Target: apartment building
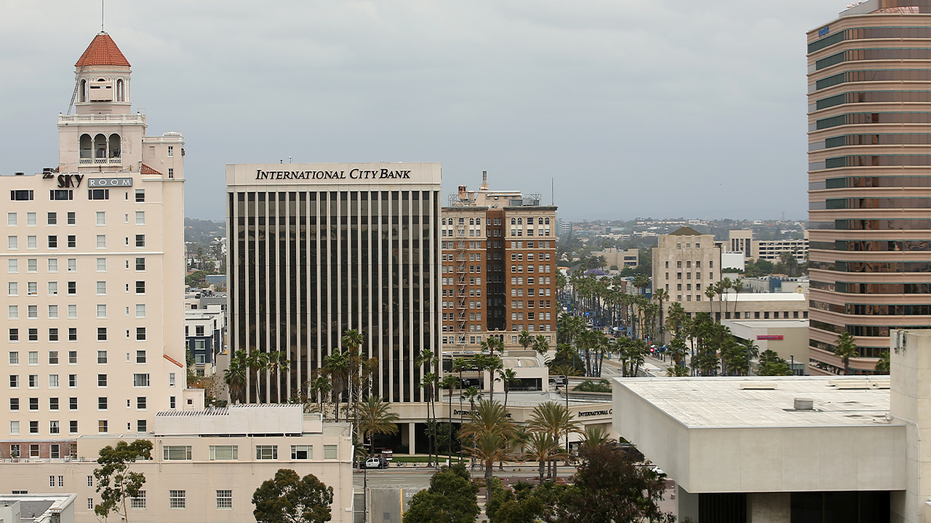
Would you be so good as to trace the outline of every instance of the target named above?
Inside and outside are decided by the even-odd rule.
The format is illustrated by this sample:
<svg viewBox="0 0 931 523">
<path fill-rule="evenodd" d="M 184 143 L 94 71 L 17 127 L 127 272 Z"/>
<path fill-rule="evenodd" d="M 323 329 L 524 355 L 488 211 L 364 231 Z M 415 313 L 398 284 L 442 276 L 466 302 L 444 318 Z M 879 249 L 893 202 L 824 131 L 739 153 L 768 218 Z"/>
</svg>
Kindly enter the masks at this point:
<svg viewBox="0 0 931 523">
<path fill-rule="evenodd" d="M 156 412 L 182 408 L 185 384 L 182 298 L 184 285 L 183 216 L 184 140 L 178 132 L 146 137 L 146 114 L 131 111 L 131 66 L 108 33 L 97 34 L 75 65 L 74 114 L 59 115 L 59 164 L 38 174 L 2 176 L 5 218 L 0 222 L 6 241 L 0 255 L 6 274 L 3 366 L 6 372 L 0 392 L 0 406 L 6 414 L 0 430 L 0 457 L 58 458 L 74 454 L 79 435 L 149 434 Z M 70 85 L 61 90 L 65 99 Z"/>
<path fill-rule="evenodd" d="M 721 249 L 715 246 L 713 235 L 700 233 L 689 227 L 682 227 L 671 234 L 658 236 L 658 246 L 653 249 L 653 290 L 663 289 L 668 293 L 670 302 L 679 302 L 688 313 L 704 312 L 708 309 L 707 298 L 704 294 L 709 285 L 713 285 L 721 279 Z"/>
<path fill-rule="evenodd" d="M 927 303 L 931 288 L 931 264 L 928 260 L 931 239 L 931 116 L 931 5 L 922 0 L 869 0 L 849 7 L 839 17 L 807 33 L 808 88 L 809 198 L 811 318 L 810 332 L 813 372 L 842 373 L 844 365 L 833 354 L 837 337 L 846 331 L 855 337 L 861 357 L 876 358 L 888 349 L 889 336 L 898 330 L 923 328 L 931 323 L 931 306 Z M 871 372 L 874 360 L 851 362 L 851 373 Z"/>
<path fill-rule="evenodd" d="M 541 205 L 539 195 L 524 195 L 518 191 L 490 191 L 485 173 L 480 190 L 470 191 L 463 185 L 443 209 L 443 217 L 441 222 L 443 343 L 447 350 L 476 350 L 490 336 L 497 336 L 506 346 L 516 348 L 520 332 L 527 331 L 534 335 L 543 335 L 554 347 L 558 308 L 556 300 L 556 207 Z"/>
</svg>

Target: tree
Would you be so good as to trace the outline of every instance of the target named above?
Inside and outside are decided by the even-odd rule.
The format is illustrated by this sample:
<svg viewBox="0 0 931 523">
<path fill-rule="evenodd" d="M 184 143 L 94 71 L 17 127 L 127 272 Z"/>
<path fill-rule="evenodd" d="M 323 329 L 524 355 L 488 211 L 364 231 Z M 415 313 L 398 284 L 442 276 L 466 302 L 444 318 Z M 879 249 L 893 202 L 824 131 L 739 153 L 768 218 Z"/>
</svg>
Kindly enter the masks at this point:
<svg viewBox="0 0 931 523">
<path fill-rule="evenodd" d="M 849 332 L 845 332 L 836 339 L 834 354 L 843 360 L 844 368 L 844 374 L 849 376 L 849 359 L 859 357 L 858 347 L 855 342 L 853 337 Z"/>
<path fill-rule="evenodd" d="M 376 396 L 368 396 L 365 401 L 359 402 L 356 408 L 360 433 L 370 441 L 370 454 L 374 454 L 374 434 L 397 434 L 399 418 L 397 414 L 391 412 L 390 404 L 383 402 L 381 398 Z"/>
<path fill-rule="evenodd" d="M 672 522 L 676 520 L 672 514 L 663 512 L 657 503 L 662 500 L 666 487 L 665 475 L 653 468 L 636 466 L 631 453 L 613 441 L 594 447 L 581 447 L 582 462 L 575 476 L 573 485 L 567 488 L 559 498 L 559 502 L 549 507 L 550 514 L 545 515 L 544 520 L 568 523 L 597 522 L 631 523 L 645 521 Z"/>
<path fill-rule="evenodd" d="M 793 374 L 786 360 L 778 356 L 775 351 L 769 349 L 760 353 L 760 363 L 758 375 L 763 376 L 787 376 Z"/>
<path fill-rule="evenodd" d="M 534 343 L 534 337 L 527 331 L 525 330 L 520 332 L 518 339 L 519 344 L 526 350 Z"/>
<path fill-rule="evenodd" d="M 534 338 L 533 345 L 533 349 L 540 354 L 544 356 L 546 355 L 549 349 L 549 343 L 544 335 L 538 335 Z"/>
<path fill-rule="evenodd" d="M 484 463 L 486 485 L 491 483 L 493 463 L 508 457 L 511 441 L 516 435 L 516 430 L 513 424 L 509 419 L 506 410 L 500 403 L 489 400 L 481 400 L 471 413 L 471 420 L 463 426 L 460 432 L 460 440 L 471 440 L 472 446 L 466 449 L 471 455 Z"/>
<path fill-rule="evenodd" d="M 335 421 L 339 422 L 339 407 L 341 395 L 347 380 L 350 360 L 348 351 L 343 352 L 339 351 L 335 351 L 329 355 L 324 357 L 324 363 L 323 368 L 331 379 L 332 385 L 332 390 L 335 394 Z"/>
<path fill-rule="evenodd" d="M 570 432 L 579 432 L 579 426 L 567 407 L 558 403 L 552 401 L 548 401 L 534 407 L 528 427 L 532 430 L 542 432 L 551 435 L 555 441 L 559 442 L 562 435 L 565 434 L 567 439 Z M 552 460 L 553 475 L 556 476 L 556 467 L 555 460 Z"/>
<path fill-rule="evenodd" d="M 224 381 L 228 386 L 231 402 L 245 401 L 246 386 L 248 371 L 248 354 L 243 348 L 235 351 L 230 359 L 228 368 L 224 372 Z"/>
<path fill-rule="evenodd" d="M 130 466 L 139 458 L 146 460 L 151 459 L 152 442 L 148 440 L 136 440 L 129 444 L 124 441 L 119 441 L 115 447 L 107 446 L 100 450 L 97 462 L 100 466 L 94 470 L 93 474 L 97 481 L 96 492 L 100 493 L 101 502 L 93 507 L 95 514 L 105 519 L 111 512 L 120 515 L 125 521 L 129 521 L 126 500 L 138 496 L 141 489 L 146 480 L 143 473 L 130 470 Z"/>
<path fill-rule="evenodd" d="M 331 519 L 331 505 L 333 501 L 333 489 L 320 481 L 311 473 L 302 478 L 292 469 L 279 469 L 273 479 L 266 480 L 253 494 L 252 502 L 255 506 L 253 513 L 257 523 L 323 523 Z"/>
<path fill-rule="evenodd" d="M 524 450 L 523 454 L 524 458 L 533 461 L 537 461 L 539 465 L 539 480 L 542 482 L 544 478 L 545 469 L 545 464 L 551 460 L 562 459 L 568 459 L 568 456 L 561 450 L 559 442 L 549 433 L 538 431 L 531 431 L 523 442 Z"/>
<path fill-rule="evenodd" d="M 890 374 L 890 354 L 889 350 L 884 350 L 880 355 L 878 360 L 875 366 L 875 372 L 878 374 Z"/>
<path fill-rule="evenodd" d="M 661 344 L 665 345 L 666 341 L 665 333 L 664 314 L 664 302 L 669 301 L 669 293 L 664 289 L 655 289 L 653 295 L 653 299 L 657 300 L 659 304 L 659 323 L 660 335 L 659 339 Z"/>
<path fill-rule="evenodd" d="M 472 483 L 470 475 L 463 464 L 457 464 L 450 467 L 443 467 L 431 477 L 429 488 L 416 493 L 411 499 L 410 507 L 403 517 L 403 523 L 474 523 L 480 511 L 477 502 L 477 494 L 478 488 Z"/>
</svg>

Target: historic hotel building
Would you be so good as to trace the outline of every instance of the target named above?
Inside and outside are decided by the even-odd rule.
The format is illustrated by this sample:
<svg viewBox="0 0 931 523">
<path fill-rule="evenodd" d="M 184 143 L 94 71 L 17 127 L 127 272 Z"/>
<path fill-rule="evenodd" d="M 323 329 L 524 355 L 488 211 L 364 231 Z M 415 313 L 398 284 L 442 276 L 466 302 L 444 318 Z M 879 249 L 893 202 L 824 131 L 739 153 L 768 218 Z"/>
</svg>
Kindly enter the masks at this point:
<svg viewBox="0 0 931 523">
<path fill-rule="evenodd" d="M 931 324 L 931 259 L 931 175 L 931 3 L 927 0 L 868 0 L 841 13 L 839 18 L 808 33 L 810 268 L 810 336 L 812 372 L 832 373 L 843 372 L 843 363 L 833 353 L 837 337 L 845 331 L 853 335 L 864 359 L 851 360 L 852 372 L 870 371 L 881 352 L 888 350 L 890 333 L 895 330 L 924 328 Z"/>
<path fill-rule="evenodd" d="M 554 349 L 558 304 L 556 298 L 556 207 L 541 205 L 539 195 L 523 195 L 518 191 L 489 191 L 486 177 L 478 191 L 468 191 L 464 185 L 450 199 L 449 206 L 443 208 L 442 229 L 442 297 L 443 343 L 447 350 L 477 350 L 488 336 L 496 336 L 512 349 L 517 347 L 519 333 L 526 330 L 534 336 L 543 335 Z"/>
<path fill-rule="evenodd" d="M 362 357 L 379 359 L 369 390 L 390 402 L 422 402 L 421 380 L 425 369 L 415 364 L 424 348 L 439 356 L 441 350 L 440 331 L 439 230 L 441 167 L 436 163 L 380 164 L 287 164 L 227 165 L 230 327 L 231 349 L 237 350 L 287 353 L 290 370 L 260 375 L 260 394 L 256 399 L 254 373 L 249 378 L 249 402 L 285 401 L 298 392 L 308 393 L 308 384 L 329 354 L 343 349 L 341 339 L 346 329 L 357 329 L 363 334 Z"/>
<path fill-rule="evenodd" d="M 0 390 L 0 409 L 5 413 L 0 432 L 0 458 L 62 458 L 72 453 L 80 435 L 149 434 L 157 411 L 183 408 L 185 386 L 183 316 L 184 259 L 183 254 L 183 138 L 177 133 L 146 137 L 146 115 L 131 112 L 131 66 L 108 34 L 98 33 L 75 65 L 74 114 L 58 115 L 59 163 L 40 174 L 3 176 L 3 242 L 0 265 L 6 276 L 2 328 L 4 383 Z"/>
</svg>

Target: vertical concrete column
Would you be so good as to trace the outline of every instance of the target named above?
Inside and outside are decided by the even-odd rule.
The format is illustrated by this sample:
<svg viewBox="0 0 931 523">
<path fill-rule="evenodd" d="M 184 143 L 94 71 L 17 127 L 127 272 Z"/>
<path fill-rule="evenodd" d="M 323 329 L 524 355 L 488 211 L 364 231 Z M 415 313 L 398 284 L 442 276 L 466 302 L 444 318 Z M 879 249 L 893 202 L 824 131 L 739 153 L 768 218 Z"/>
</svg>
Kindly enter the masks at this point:
<svg viewBox="0 0 931 523">
<path fill-rule="evenodd" d="M 747 493 L 748 523 L 791 523 L 791 493 Z"/>
<path fill-rule="evenodd" d="M 677 505 L 677 521 L 683 521 L 686 517 L 691 518 L 694 522 L 699 522 L 699 495 L 690 493 L 677 484 L 676 487 L 677 491 L 676 495 Z"/>
<path fill-rule="evenodd" d="M 408 441 L 409 453 L 412 455 L 416 453 L 415 446 L 416 436 L 415 438 L 416 430 L 416 423 L 410 422 L 408 425 Z"/>
</svg>

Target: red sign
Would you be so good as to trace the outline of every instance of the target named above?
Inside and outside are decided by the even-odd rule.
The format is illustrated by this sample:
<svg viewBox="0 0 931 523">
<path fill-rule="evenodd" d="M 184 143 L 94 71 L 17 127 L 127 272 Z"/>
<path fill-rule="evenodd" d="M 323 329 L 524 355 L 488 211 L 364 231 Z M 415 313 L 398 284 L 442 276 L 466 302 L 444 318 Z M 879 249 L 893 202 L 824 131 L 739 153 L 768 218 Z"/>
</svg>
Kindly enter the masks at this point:
<svg viewBox="0 0 931 523">
<path fill-rule="evenodd" d="M 756 339 L 759 340 L 783 340 L 783 335 L 757 335 Z"/>
</svg>

